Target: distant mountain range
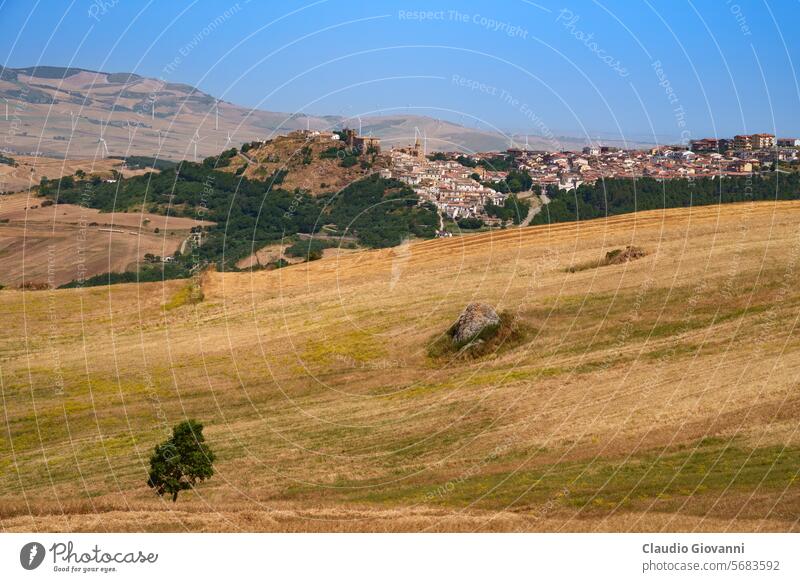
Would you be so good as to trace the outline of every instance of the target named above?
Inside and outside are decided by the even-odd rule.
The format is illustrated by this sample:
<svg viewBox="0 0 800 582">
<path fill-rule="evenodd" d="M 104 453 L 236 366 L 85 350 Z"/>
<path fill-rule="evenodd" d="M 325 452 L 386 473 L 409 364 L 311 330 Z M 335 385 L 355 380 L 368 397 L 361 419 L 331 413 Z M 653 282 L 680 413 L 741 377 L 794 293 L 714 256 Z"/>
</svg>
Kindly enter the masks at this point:
<svg viewBox="0 0 800 582">
<path fill-rule="evenodd" d="M 140 155 L 176 160 L 206 157 L 245 142 L 267 139 L 297 129 L 331 129 L 358 125 L 358 120 L 341 116 L 316 116 L 256 110 L 221 101 L 189 85 L 162 81 L 130 73 L 107 73 L 75 68 L 39 66 L 0 71 L 0 123 L 6 139 L 0 148 L 12 153 L 74 158 Z M 509 138 L 497 134 L 421 115 L 396 114 L 361 118 L 362 133 L 380 137 L 386 146 L 412 144 L 417 132 L 426 135 L 428 150 L 494 151 L 509 148 Z M 532 149 L 553 149 L 553 140 L 529 137 L 528 144 Z M 585 142 L 572 138 L 557 138 L 561 147 L 579 148 Z M 523 144 L 524 136 L 515 136 L 515 145 Z"/>
</svg>

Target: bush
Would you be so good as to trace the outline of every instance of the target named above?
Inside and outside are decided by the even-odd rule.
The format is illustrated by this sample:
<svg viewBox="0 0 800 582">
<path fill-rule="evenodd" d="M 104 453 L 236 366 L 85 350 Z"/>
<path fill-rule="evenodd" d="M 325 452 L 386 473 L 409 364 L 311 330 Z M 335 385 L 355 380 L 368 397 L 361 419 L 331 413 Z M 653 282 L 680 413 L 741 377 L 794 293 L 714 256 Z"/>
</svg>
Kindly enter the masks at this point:
<svg viewBox="0 0 800 582">
<path fill-rule="evenodd" d="M 642 258 L 647 254 L 645 250 L 639 247 L 629 245 L 622 249 L 614 249 L 606 253 L 604 257 L 573 265 L 567 268 L 566 271 L 572 273 L 605 266 L 622 264 Z"/>
<path fill-rule="evenodd" d="M 338 157 L 339 152 L 342 148 L 334 146 L 322 151 L 319 155 L 320 159 L 333 159 Z"/>
<path fill-rule="evenodd" d="M 289 262 L 282 258 L 280 258 L 275 261 L 268 263 L 267 268 L 270 269 L 278 269 L 283 268 L 289 266 Z"/>
<path fill-rule="evenodd" d="M 285 254 L 290 257 L 305 258 L 309 261 L 316 260 L 322 258 L 324 249 L 330 246 L 328 243 L 318 239 L 308 239 L 310 240 L 299 241 L 290 246 L 285 250 Z"/>
</svg>

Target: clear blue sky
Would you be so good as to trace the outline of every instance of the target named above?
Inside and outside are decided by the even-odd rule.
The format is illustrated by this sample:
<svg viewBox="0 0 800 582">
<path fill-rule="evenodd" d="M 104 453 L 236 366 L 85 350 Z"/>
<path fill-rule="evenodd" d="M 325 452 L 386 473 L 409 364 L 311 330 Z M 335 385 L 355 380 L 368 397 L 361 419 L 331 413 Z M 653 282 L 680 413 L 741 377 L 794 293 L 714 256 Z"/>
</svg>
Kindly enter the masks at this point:
<svg viewBox="0 0 800 582">
<path fill-rule="evenodd" d="M 192 84 L 211 94 L 242 105 L 271 110 L 347 115 L 411 110 L 473 125 L 540 134 L 619 137 L 660 140 L 764 131 L 800 137 L 800 96 L 796 68 L 800 63 L 800 3 L 796 1 L 703 0 L 571 2 L 529 1 L 301 2 L 157 2 L 106 0 L 63 2 L 0 1 L 0 59 L 6 66 L 57 65 L 142 74 Z M 431 11 L 423 21 L 413 11 Z"/>
</svg>

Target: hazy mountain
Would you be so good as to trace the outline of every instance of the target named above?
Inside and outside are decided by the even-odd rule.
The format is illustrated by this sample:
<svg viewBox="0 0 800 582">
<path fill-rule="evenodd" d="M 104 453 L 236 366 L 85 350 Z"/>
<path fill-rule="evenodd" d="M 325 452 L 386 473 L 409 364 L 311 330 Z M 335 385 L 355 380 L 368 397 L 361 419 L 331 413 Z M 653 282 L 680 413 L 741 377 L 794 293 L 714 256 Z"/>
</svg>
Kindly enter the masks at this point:
<svg viewBox="0 0 800 582">
<path fill-rule="evenodd" d="M 268 139 L 278 134 L 301 128 L 324 129 L 357 126 L 359 121 L 338 116 L 319 117 L 255 110 L 225 102 L 218 102 L 216 98 L 186 84 L 170 83 L 129 73 L 105 73 L 76 68 L 42 66 L 1 70 L 0 79 L 0 121 L 8 138 L 3 147 L 12 152 L 72 158 L 102 156 L 105 152 L 103 139 L 109 155 L 157 155 L 170 159 L 188 159 L 201 158 L 218 152 L 229 144 L 236 145 L 256 139 Z M 362 118 L 362 132 L 383 138 L 387 146 L 413 143 L 416 133 L 427 136 L 428 150 L 488 151 L 505 149 L 509 143 L 503 136 L 424 116 L 396 114 Z M 544 140 L 530 140 L 531 147 L 548 147 Z"/>
</svg>

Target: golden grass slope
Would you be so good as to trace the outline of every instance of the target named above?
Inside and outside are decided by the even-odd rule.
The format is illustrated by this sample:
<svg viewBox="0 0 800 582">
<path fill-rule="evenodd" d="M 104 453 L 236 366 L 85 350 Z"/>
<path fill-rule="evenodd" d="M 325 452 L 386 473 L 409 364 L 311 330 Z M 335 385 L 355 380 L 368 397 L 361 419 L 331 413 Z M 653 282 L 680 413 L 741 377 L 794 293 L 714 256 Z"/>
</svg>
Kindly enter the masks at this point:
<svg viewBox="0 0 800 582">
<path fill-rule="evenodd" d="M 800 202 L 781 202 L 648 212 L 589 222 L 497 231 L 473 236 L 413 243 L 410 247 L 347 254 L 269 272 L 205 274 L 202 303 L 174 308 L 187 282 L 41 292 L 0 291 L 5 332 L 0 340 L 0 384 L 3 412 L 0 439 L 0 524 L 5 530 L 132 531 L 797 531 L 800 512 L 800 441 L 798 437 L 800 350 L 796 326 L 799 313 Z M 157 498 L 145 485 L 150 452 L 173 425 L 188 416 L 201 420 L 218 458 L 215 477 L 174 504 Z M 512 312 L 534 330 L 529 342 L 474 361 L 431 362 L 425 350 L 472 299 Z M 642 247 L 649 254 L 634 262 L 569 273 L 566 269 L 627 245 Z"/>
</svg>

